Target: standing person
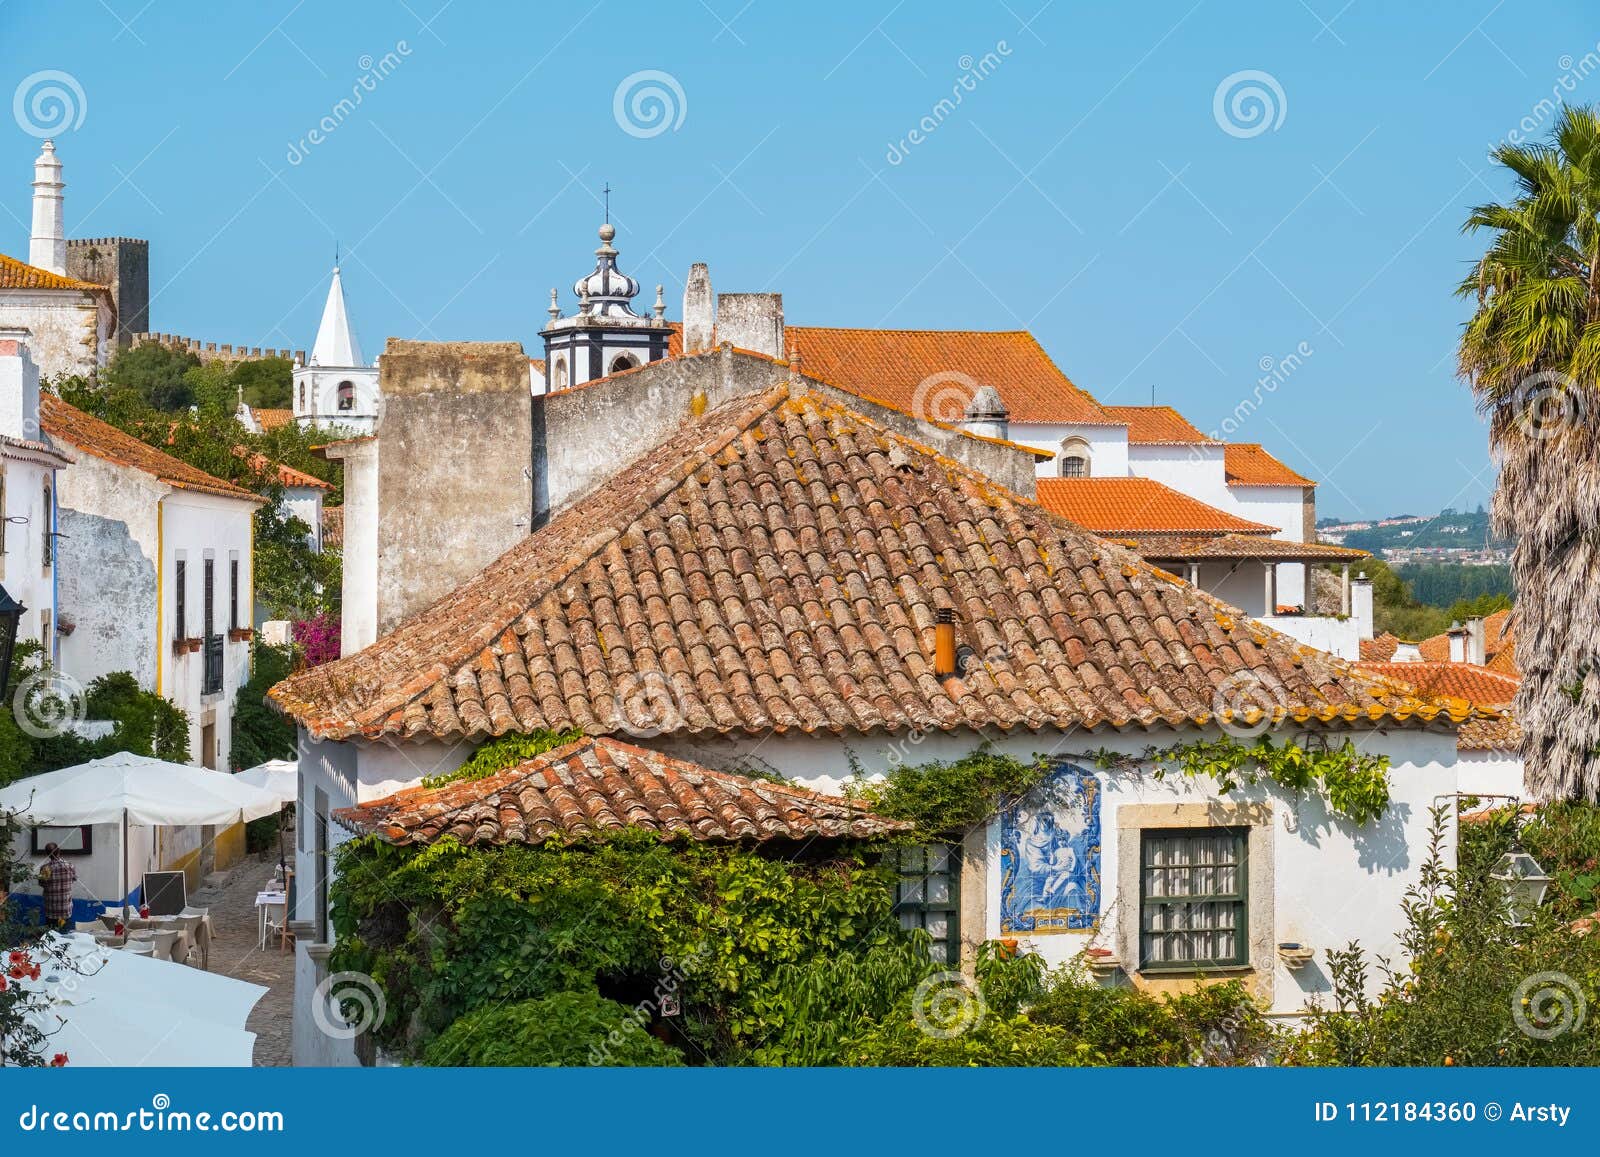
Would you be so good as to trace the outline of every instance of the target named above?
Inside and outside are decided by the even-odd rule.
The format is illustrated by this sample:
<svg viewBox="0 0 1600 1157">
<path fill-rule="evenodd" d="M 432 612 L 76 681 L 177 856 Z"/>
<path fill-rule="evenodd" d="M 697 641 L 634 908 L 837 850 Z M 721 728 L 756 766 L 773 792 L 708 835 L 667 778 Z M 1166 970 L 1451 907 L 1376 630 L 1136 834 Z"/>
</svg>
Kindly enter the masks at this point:
<svg viewBox="0 0 1600 1157">
<path fill-rule="evenodd" d="M 52 842 L 46 845 L 47 860 L 38 873 L 42 886 L 46 925 L 63 929 L 71 921 L 73 893 L 77 878 L 76 869 L 62 858 L 59 845 Z"/>
</svg>

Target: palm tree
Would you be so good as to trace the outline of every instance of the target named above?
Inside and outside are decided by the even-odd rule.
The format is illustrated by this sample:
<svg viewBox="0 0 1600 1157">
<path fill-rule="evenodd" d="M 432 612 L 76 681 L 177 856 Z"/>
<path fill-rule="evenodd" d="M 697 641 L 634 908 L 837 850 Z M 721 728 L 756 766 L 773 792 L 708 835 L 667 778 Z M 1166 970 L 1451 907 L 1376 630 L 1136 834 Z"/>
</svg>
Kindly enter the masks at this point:
<svg viewBox="0 0 1600 1157">
<path fill-rule="evenodd" d="M 1593 108 L 1563 108 L 1547 144 L 1500 146 L 1493 155 L 1516 179 L 1516 195 L 1507 202 L 1473 208 L 1463 231 L 1492 231 L 1490 246 L 1457 290 L 1478 304 L 1460 339 L 1459 370 L 1490 419 L 1490 444 L 1501 470 L 1491 512 L 1497 532 L 1513 539 L 1516 659 L 1524 677 L 1515 707 L 1521 726 L 1527 780 L 1536 797 L 1600 800 L 1600 633 L 1600 303 L 1600 117 Z"/>
</svg>

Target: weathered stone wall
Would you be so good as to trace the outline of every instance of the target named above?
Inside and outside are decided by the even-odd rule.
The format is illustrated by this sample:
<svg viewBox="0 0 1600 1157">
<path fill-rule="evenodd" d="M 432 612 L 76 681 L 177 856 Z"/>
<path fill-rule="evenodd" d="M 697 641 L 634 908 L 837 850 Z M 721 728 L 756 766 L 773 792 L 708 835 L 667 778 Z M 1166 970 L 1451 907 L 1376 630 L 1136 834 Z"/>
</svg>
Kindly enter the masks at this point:
<svg viewBox="0 0 1600 1157">
<path fill-rule="evenodd" d="M 172 349 L 192 353 L 204 364 L 219 361 L 229 363 L 276 358 L 288 359 L 303 364 L 306 360 L 305 351 L 285 348 L 257 347 L 206 342 L 179 334 L 141 332 L 127 335 L 131 345 L 157 344 Z"/>
<path fill-rule="evenodd" d="M 66 275 L 82 280 L 109 286 L 118 316 L 118 344 L 123 347 L 130 346 L 133 334 L 145 332 L 149 327 L 149 244 L 146 240 L 123 237 L 104 237 L 88 239 L 69 239 L 66 243 Z"/>
<path fill-rule="evenodd" d="M 528 473 L 531 399 L 526 354 L 517 342 L 422 342 L 391 339 L 381 360 L 380 390 L 385 401 L 379 427 L 377 562 L 377 629 L 379 636 L 471 577 L 530 531 L 531 491 Z"/>
<path fill-rule="evenodd" d="M 620 468 L 669 437 L 687 421 L 735 397 L 758 392 L 791 379 L 789 365 L 725 348 L 710 354 L 655 363 L 617 378 L 599 381 L 579 389 L 534 398 L 532 464 L 536 525 L 543 525 L 553 515 L 614 475 Z M 1035 457 L 1025 451 L 924 423 L 905 413 L 882 406 L 806 377 L 808 388 L 986 474 L 1028 499 L 1035 494 Z"/>
<path fill-rule="evenodd" d="M 26 328 L 29 332 L 27 343 L 42 377 L 48 380 L 64 375 L 93 376 L 109 352 L 112 313 L 110 306 L 94 293 L 57 290 L 42 291 L 6 291 L 0 294 L 0 328 Z"/>
</svg>

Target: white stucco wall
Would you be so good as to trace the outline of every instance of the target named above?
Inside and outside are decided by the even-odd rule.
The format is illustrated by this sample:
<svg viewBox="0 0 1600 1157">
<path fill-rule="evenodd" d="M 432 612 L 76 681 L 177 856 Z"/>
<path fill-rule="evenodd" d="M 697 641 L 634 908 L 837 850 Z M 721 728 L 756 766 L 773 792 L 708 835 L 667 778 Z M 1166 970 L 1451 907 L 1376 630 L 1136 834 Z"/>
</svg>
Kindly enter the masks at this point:
<svg viewBox="0 0 1600 1157">
<path fill-rule="evenodd" d="M 108 360 L 114 327 L 111 307 L 100 295 L 72 290 L 26 290 L 0 289 L 0 328 L 21 327 L 30 330 L 29 345 L 42 377 L 48 380 L 61 375 L 91 376 Z"/>
<path fill-rule="evenodd" d="M 322 519 L 321 515 L 325 491 L 319 488 L 304 486 L 285 486 L 278 505 L 281 512 L 287 516 L 301 519 L 309 529 L 309 540 L 314 550 L 320 552 L 322 548 Z"/>
<path fill-rule="evenodd" d="M 45 490 L 47 482 L 52 496 L 58 492 L 57 469 L 25 451 L 0 446 L 0 485 L 3 489 L 3 517 L 0 532 L 4 537 L 4 552 L 0 554 L 0 582 L 11 596 L 27 608 L 18 625 L 17 638 L 44 643 L 54 659 L 54 629 L 58 621 L 56 594 L 57 567 L 53 548 L 51 565 L 45 566 L 45 532 L 54 528 L 53 511 L 46 503 Z M 48 639 L 44 631 L 47 619 L 51 626 Z M 58 548 L 62 540 L 55 538 L 54 547 Z"/>
<path fill-rule="evenodd" d="M 377 577 L 379 508 L 378 485 L 378 444 L 374 439 L 329 448 L 328 457 L 343 464 L 344 484 L 341 610 L 341 654 L 350 656 L 377 639 Z"/>
<path fill-rule="evenodd" d="M 1127 426 L 1087 425 L 1060 423 L 1010 423 L 1007 437 L 1011 441 L 1048 451 L 1057 456 L 1053 459 L 1040 461 L 1037 469 L 1040 476 L 1059 476 L 1061 468 L 1062 444 L 1070 438 L 1080 438 L 1088 444 L 1090 457 L 1089 477 L 1121 477 L 1129 474 Z"/>
<path fill-rule="evenodd" d="M 186 711 L 190 720 L 190 748 L 193 762 L 204 763 L 203 732 L 208 723 L 214 727 L 215 744 L 214 767 L 228 770 L 233 702 L 239 686 L 248 679 L 250 643 L 227 638 L 230 625 L 230 560 L 240 561 L 238 627 L 253 625 L 252 520 L 258 503 L 174 489 L 162 502 L 161 624 L 158 643 L 158 691 Z M 223 683 L 220 691 L 209 694 L 203 692 L 204 649 L 176 655 L 171 644 L 176 633 L 177 559 L 186 562 L 186 636 L 203 637 L 208 627 L 204 620 L 204 561 L 210 557 L 214 563 L 214 606 L 210 631 L 223 637 Z"/>
<path fill-rule="evenodd" d="M 1525 785 L 1523 759 L 1513 752 L 1499 751 L 1465 751 L 1458 753 L 1460 790 L 1465 793 L 1487 796 L 1508 796 L 1524 799 L 1532 798 Z"/>
<path fill-rule="evenodd" d="M 375 367 L 338 367 L 304 366 L 294 370 L 292 408 L 298 423 L 328 431 L 343 430 L 348 437 L 372 433 L 379 411 L 379 370 Z M 349 381 L 353 388 L 352 409 L 338 409 L 339 384 Z"/>
<path fill-rule="evenodd" d="M 1334 616 L 1287 616 L 1260 616 L 1261 622 L 1312 647 L 1347 660 L 1358 660 L 1360 656 L 1359 644 L 1364 637 L 1370 638 L 1370 632 L 1363 634 L 1361 622 L 1355 618 L 1341 618 Z"/>
</svg>

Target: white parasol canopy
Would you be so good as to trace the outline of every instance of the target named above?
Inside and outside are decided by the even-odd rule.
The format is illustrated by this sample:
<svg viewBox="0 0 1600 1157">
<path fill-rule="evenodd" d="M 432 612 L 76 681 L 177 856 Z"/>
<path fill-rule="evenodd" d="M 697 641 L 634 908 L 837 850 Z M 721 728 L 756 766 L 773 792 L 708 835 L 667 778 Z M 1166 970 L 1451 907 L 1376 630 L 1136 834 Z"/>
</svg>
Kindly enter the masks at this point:
<svg viewBox="0 0 1600 1157">
<path fill-rule="evenodd" d="M 24 778 L 0 790 L 0 811 L 17 813 L 34 826 L 69 826 L 120 822 L 122 830 L 121 892 L 125 917 L 129 906 L 128 825 L 135 824 L 150 826 L 230 825 L 277 813 L 281 805 L 273 794 L 240 782 L 226 773 L 123 752 L 75 766 Z"/>
<path fill-rule="evenodd" d="M 128 823 L 153 826 L 229 825 L 276 813 L 281 805 L 276 796 L 221 772 L 122 752 L 72 767 L 24 778 L 0 790 L 0 810 L 19 813 L 35 826 L 70 826 L 101 823 Z"/>
<path fill-rule="evenodd" d="M 233 776 L 234 780 L 266 791 L 275 796 L 281 805 L 296 803 L 298 796 L 298 762 L 294 760 L 270 760 L 254 767 L 240 771 Z"/>
<path fill-rule="evenodd" d="M 64 937 L 52 934 L 49 941 L 66 948 L 70 966 L 49 965 L 39 981 L 13 982 L 51 994 L 51 1005 L 39 1027 L 49 1035 L 48 1052 L 66 1052 L 71 1067 L 192 1066 L 201 1067 L 250 1066 L 256 1035 L 245 1030 L 246 1019 L 267 988 L 125 951 L 101 948 L 91 937 L 75 933 Z"/>
</svg>

